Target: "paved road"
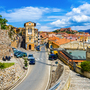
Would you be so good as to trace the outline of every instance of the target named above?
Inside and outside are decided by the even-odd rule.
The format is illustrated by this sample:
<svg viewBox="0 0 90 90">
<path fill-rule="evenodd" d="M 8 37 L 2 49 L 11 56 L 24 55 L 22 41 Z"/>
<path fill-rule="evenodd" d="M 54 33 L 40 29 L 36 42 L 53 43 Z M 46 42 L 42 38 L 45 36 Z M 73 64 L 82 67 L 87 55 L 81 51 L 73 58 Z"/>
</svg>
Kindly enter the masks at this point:
<svg viewBox="0 0 90 90">
<path fill-rule="evenodd" d="M 50 67 L 48 63 L 47 56 L 47 52 L 46 54 L 45 49 L 44 45 L 41 49 L 41 51 L 34 54 L 34 56 L 36 60 L 36 64 L 34 65 L 30 65 L 30 69 L 32 69 L 30 73 L 24 81 L 18 86 L 13 90 L 45 90 L 45 88 L 46 88 L 49 77 L 49 67 Z"/>
</svg>

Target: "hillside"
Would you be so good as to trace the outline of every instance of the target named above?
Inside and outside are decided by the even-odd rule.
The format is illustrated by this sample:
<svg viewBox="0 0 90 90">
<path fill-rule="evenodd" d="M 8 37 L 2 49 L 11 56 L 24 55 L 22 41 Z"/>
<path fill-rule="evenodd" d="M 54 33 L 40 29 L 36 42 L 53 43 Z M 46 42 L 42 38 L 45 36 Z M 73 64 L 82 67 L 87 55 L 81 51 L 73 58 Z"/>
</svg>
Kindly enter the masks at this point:
<svg viewBox="0 0 90 90">
<path fill-rule="evenodd" d="M 90 29 L 86 30 L 78 30 L 78 32 L 88 32 L 90 35 Z"/>
<path fill-rule="evenodd" d="M 71 28 L 60 28 L 62 29 L 58 29 L 52 32 L 60 33 L 61 32 L 65 32 L 69 34 L 73 34 L 79 32 L 75 30 L 71 30 Z"/>
</svg>

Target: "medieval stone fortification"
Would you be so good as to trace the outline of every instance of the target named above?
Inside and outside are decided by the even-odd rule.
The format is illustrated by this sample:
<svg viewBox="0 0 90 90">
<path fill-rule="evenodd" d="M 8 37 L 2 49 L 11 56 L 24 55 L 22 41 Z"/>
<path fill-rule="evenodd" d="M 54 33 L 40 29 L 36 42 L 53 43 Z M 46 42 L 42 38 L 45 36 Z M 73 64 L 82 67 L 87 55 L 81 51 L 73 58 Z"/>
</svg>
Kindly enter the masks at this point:
<svg viewBox="0 0 90 90">
<path fill-rule="evenodd" d="M 10 40 L 8 34 L 8 30 L 1 30 L 0 28 L 0 60 L 1 60 L 3 56 L 10 56 L 11 54 L 11 49 Z"/>
</svg>

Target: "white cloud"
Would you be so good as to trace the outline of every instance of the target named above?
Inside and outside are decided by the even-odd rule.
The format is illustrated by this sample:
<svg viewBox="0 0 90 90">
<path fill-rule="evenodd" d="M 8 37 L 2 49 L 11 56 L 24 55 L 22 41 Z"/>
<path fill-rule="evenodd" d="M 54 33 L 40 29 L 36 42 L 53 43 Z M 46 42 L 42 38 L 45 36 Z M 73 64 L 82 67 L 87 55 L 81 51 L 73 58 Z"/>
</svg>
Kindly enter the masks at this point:
<svg viewBox="0 0 90 90">
<path fill-rule="evenodd" d="M 89 11 L 90 7 L 90 4 L 86 3 L 82 5 L 80 5 L 80 6 L 76 8 L 72 8 L 72 11 L 67 13 L 66 15 L 70 15 L 70 16 L 79 14 L 80 15 L 85 14 L 86 15 L 90 15 L 90 9 Z"/>
<path fill-rule="evenodd" d="M 41 26 L 39 30 L 40 31 L 49 31 L 47 32 L 52 31 L 51 27 L 45 26 Z"/>
<path fill-rule="evenodd" d="M 64 27 L 69 25 L 70 24 L 69 19 L 68 17 L 66 21 L 66 19 L 58 20 L 54 22 L 50 23 L 50 24 L 55 26 L 58 27 Z"/>
<path fill-rule="evenodd" d="M 51 23 L 51 25 L 54 25 L 58 27 L 59 26 L 64 27 L 62 26 L 66 24 L 64 19 L 62 20 L 58 20 L 54 22 Z"/>
<path fill-rule="evenodd" d="M 72 25 L 74 20 L 74 24 L 77 24 L 77 23 L 82 23 L 83 25 L 84 23 L 89 23 L 90 22 L 90 10 L 89 10 L 90 9 L 90 4 L 86 3 L 85 4 L 79 6 L 79 7 L 76 8 L 72 8 L 72 11 L 69 12 L 67 13 L 66 13 L 66 15 L 63 16 L 50 16 L 48 18 L 51 18 L 54 19 L 55 21 L 53 21 L 52 23 L 50 23 L 52 25 L 57 27 L 65 27 L 65 26 L 69 26 L 70 27 L 70 25 Z M 56 19 L 56 20 L 55 20 Z M 88 27 L 88 26 L 87 27 Z"/>
<path fill-rule="evenodd" d="M 55 8 L 50 8 L 38 7 L 34 7 L 30 6 L 30 7 L 16 8 L 18 9 L 7 10 L 7 12 L 4 11 L 0 12 L 1 16 L 2 14 L 4 18 L 5 16 L 6 20 L 7 18 L 9 22 L 15 22 L 28 21 L 35 21 L 40 19 L 44 16 L 44 12 L 45 13 L 57 12 L 61 11 L 61 9 Z"/>
<path fill-rule="evenodd" d="M 72 26 L 71 29 L 74 30 L 85 30 L 90 29 L 90 25 L 86 25 L 88 26 Z"/>
<path fill-rule="evenodd" d="M 24 7 L 19 9 L 7 10 L 7 12 L 0 12 L 1 15 L 3 15 L 3 17 L 7 18 L 9 22 L 34 21 L 40 19 L 42 17 L 43 13 L 48 12 L 49 11 L 49 8 L 43 8 L 43 7 L 38 8 L 38 7 Z M 7 13 L 8 12 L 8 13 Z"/>
<path fill-rule="evenodd" d="M 84 22 L 89 20 L 90 22 L 90 17 L 89 17 L 85 15 L 79 15 L 77 16 L 73 16 L 72 19 L 73 21 L 80 22 Z"/>
<path fill-rule="evenodd" d="M 53 12 L 58 12 L 63 11 L 61 9 L 53 8 Z"/>
<path fill-rule="evenodd" d="M 7 26 L 10 24 L 6 23 Z"/>
<path fill-rule="evenodd" d="M 38 24 L 38 26 L 42 24 L 38 23 L 36 23 L 37 26 Z"/>
</svg>

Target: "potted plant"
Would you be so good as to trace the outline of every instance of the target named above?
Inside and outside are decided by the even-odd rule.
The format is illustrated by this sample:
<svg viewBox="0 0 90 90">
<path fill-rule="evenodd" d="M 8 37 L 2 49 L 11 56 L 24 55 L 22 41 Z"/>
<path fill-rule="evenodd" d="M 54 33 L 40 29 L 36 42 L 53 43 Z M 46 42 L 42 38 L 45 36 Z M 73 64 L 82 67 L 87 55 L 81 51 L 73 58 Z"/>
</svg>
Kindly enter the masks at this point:
<svg viewBox="0 0 90 90">
<path fill-rule="evenodd" d="M 24 69 L 26 69 L 27 71 L 28 67 L 28 61 L 26 59 L 24 62 Z"/>
</svg>

